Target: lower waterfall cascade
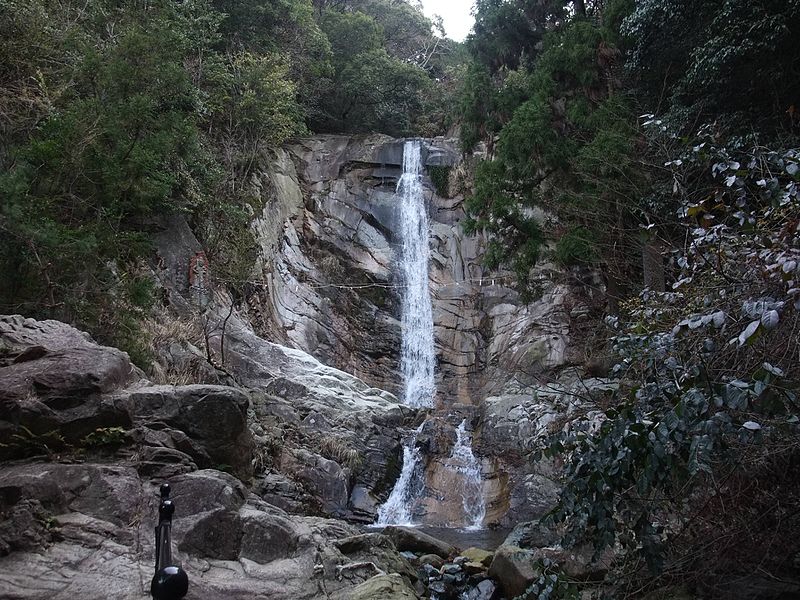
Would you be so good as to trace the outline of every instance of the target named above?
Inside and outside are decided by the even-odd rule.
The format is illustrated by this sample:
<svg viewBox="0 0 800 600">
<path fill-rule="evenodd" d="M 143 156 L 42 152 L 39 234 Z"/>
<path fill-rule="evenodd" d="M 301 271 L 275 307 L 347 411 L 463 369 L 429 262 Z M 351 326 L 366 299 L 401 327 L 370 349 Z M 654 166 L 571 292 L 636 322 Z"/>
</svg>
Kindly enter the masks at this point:
<svg viewBox="0 0 800 600">
<path fill-rule="evenodd" d="M 457 438 L 450 459 L 451 464 L 463 477 L 462 500 L 466 528 L 473 530 L 481 528 L 486 512 L 486 506 L 482 488 L 481 467 L 473 452 L 471 444 L 471 437 L 466 430 L 466 419 L 456 429 Z"/>
<path fill-rule="evenodd" d="M 417 437 L 422 431 L 424 424 L 417 429 L 403 448 L 403 466 L 399 477 L 388 499 L 378 510 L 377 525 L 413 525 L 413 511 L 414 499 L 418 497 L 424 487 L 424 476 L 421 453 L 416 446 Z"/>
</svg>

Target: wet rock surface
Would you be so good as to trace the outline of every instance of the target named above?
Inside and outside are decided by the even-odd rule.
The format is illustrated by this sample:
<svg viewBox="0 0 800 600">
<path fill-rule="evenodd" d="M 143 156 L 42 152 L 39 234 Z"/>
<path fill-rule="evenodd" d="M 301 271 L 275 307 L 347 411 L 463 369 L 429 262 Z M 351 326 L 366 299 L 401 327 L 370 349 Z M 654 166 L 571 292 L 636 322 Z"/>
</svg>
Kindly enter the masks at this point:
<svg viewBox="0 0 800 600">
<path fill-rule="evenodd" d="M 350 596 L 350 600 L 415 600 L 419 597 L 414 589 L 408 584 L 407 580 L 396 574 L 390 575 L 379 575 L 368 580 L 356 587 L 352 592 Z"/>
</svg>

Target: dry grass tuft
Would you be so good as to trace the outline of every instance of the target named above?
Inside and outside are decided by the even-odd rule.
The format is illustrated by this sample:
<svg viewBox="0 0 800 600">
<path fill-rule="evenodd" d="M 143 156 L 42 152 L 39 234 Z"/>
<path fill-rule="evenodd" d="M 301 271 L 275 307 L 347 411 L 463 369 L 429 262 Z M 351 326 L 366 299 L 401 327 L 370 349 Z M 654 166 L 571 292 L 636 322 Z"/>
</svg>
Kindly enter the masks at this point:
<svg viewBox="0 0 800 600">
<path fill-rule="evenodd" d="M 341 465 L 350 469 L 355 472 L 361 467 L 363 460 L 358 450 L 351 447 L 347 440 L 331 436 L 321 438 L 319 446 L 320 452 L 324 457 L 334 461 Z"/>
</svg>

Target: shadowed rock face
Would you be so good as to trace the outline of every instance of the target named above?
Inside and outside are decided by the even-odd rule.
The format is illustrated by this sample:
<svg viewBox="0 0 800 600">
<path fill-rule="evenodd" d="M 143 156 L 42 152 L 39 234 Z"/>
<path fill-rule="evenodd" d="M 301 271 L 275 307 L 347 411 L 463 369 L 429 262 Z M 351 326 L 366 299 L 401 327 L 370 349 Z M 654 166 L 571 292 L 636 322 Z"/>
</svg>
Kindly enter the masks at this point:
<svg viewBox="0 0 800 600">
<path fill-rule="evenodd" d="M 127 431 L 125 441 L 137 440 L 143 447 L 142 455 L 145 459 L 157 456 L 171 465 L 223 466 L 246 480 L 252 472 L 252 440 L 247 423 L 248 398 L 242 391 L 228 387 L 205 385 L 177 386 L 151 386 L 124 352 L 96 344 L 90 337 L 67 325 L 56 321 L 38 321 L 17 316 L 0 316 L 0 383 L 0 431 L 9 442 L 0 448 L 0 458 L 15 458 L 28 454 L 61 451 L 60 445 L 85 445 L 84 438 L 117 428 Z"/>
</svg>

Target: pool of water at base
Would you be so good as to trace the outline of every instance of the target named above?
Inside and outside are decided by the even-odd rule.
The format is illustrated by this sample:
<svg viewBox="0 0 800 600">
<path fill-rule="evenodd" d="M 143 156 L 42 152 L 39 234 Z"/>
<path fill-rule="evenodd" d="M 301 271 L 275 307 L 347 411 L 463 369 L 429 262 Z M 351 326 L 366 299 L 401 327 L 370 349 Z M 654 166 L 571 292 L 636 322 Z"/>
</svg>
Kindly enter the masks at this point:
<svg viewBox="0 0 800 600">
<path fill-rule="evenodd" d="M 430 527 L 420 525 L 413 528 L 463 550 L 472 547 L 476 547 L 489 551 L 493 551 L 501 545 L 512 529 L 507 528 L 483 529 L 469 529 Z M 370 531 L 380 530 L 382 527 L 369 526 Z"/>
</svg>

